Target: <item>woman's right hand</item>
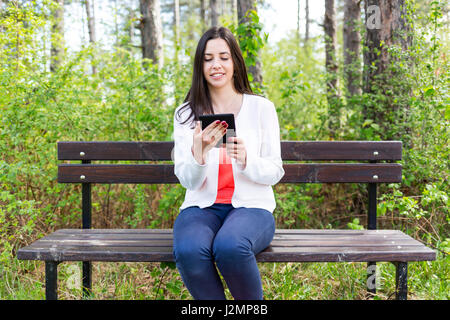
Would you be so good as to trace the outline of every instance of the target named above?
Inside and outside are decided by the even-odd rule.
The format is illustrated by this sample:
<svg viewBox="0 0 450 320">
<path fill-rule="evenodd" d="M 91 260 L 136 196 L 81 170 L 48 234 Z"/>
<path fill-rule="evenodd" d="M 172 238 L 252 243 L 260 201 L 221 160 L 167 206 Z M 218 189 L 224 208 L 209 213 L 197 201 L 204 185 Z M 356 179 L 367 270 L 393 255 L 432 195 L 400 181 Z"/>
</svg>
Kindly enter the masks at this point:
<svg viewBox="0 0 450 320">
<path fill-rule="evenodd" d="M 201 165 L 205 164 L 205 160 L 207 152 L 213 148 L 222 138 L 226 133 L 226 129 L 228 126 L 225 121 L 221 122 L 218 120 L 209 125 L 202 131 L 201 125 L 201 121 L 196 121 L 196 124 L 193 135 L 193 145 L 191 150 L 196 161 Z"/>
</svg>

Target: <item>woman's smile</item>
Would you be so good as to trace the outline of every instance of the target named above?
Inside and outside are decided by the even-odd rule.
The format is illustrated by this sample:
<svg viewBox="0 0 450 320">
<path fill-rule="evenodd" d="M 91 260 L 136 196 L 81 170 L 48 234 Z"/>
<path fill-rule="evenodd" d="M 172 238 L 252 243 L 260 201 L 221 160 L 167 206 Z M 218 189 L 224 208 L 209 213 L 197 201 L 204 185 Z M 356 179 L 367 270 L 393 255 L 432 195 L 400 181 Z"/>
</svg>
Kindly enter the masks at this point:
<svg viewBox="0 0 450 320">
<path fill-rule="evenodd" d="M 215 80 L 219 80 L 223 78 L 224 77 L 224 73 L 215 73 L 211 75 L 211 78 Z"/>
</svg>

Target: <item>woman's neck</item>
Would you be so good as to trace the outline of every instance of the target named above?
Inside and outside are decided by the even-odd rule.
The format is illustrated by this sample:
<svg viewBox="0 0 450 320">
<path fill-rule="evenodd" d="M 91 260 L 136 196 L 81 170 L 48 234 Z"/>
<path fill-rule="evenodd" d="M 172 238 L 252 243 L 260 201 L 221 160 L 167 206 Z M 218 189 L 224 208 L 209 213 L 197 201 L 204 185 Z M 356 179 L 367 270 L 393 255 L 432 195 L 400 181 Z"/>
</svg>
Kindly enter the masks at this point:
<svg viewBox="0 0 450 320">
<path fill-rule="evenodd" d="M 215 113 L 225 113 L 232 112 L 236 111 L 236 108 L 240 109 L 240 99 L 237 97 L 242 95 L 237 92 L 231 87 L 225 87 L 223 88 L 214 88 L 214 90 L 210 89 L 211 101 L 214 108 Z"/>
</svg>

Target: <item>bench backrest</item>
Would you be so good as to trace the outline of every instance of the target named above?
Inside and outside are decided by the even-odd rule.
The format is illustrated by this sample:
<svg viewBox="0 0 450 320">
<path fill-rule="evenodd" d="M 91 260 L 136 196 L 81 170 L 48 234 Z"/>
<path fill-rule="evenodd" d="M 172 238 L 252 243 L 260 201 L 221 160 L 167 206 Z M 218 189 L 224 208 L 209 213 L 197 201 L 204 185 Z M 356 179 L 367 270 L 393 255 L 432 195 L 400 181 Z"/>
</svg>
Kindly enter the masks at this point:
<svg viewBox="0 0 450 320">
<path fill-rule="evenodd" d="M 283 161 L 366 161 L 370 163 L 284 163 L 285 174 L 280 183 L 382 183 L 401 182 L 401 165 L 392 161 L 401 160 L 402 141 L 281 141 L 281 153 Z M 132 183 L 165 184 L 179 183 L 174 173 L 173 164 L 91 164 L 91 161 L 105 160 L 154 161 L 172 161 L 171 157 L 174 143 L 170 142 L 58 142 L 58 160 L 81 160 L 83 164 L 61 164 L 58 168 L 58 182 L 65 183 Z M 390 163 L 379 163 L 379 161 L 387 161 Z"/>
<path fill-rule="evenodd" d="M 281 141 L 281 154 L 283 161 L 288 162 L 283 164 L 285 174 L 279 183 L 367 183 L 369 196 L 368 213 L 368 229 L 376 229 L 376 201 L 377 183 L 397 183 L 402 181 L 402 165 L 393 161 L 402 160 L 402 141 Z M 107 142 L 58 142 L 58 160 L 79 160 L 82 164 L 59 164 L 58 169 L 58 183 L 82 183 L 83 211 L 83 228 L 90 228 L 91 220 L 91 183 L 168 184 L 180 183 L 174 173 L 173 164 L 168 163 L 136 164 L 91 164 L 92 161 L 110 160 L 135 161 L 172 161 L 174 142 L 127 142 L 123 141 Z M 291 161 L 323 161 L 315 163 L 288 163 Z M 349 163 L 342 163 L 342 161 L 352 161 Z"/>
</svg>

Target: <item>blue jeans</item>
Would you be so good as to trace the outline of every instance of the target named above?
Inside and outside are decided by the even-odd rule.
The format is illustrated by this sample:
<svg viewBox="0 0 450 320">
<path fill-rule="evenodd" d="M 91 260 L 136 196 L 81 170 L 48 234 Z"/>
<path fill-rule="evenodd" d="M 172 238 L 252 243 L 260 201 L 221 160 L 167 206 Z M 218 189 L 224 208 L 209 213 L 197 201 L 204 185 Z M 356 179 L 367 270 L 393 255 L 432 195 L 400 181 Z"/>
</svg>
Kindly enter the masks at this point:
<svg viewBox="0 0 450 320">
<path fill-rule="evenodd" d="M 275 230 L 275 223 L 272 213 L 264 209 L 239 207 L 235 208 L 230 204 L 222 204 L 218 203 L 202 209 L 197 206 L 192 206 L 181 210 L 174 224 L 173 232 L 174 236 L 173 251 L 177 267 L 185 285 L 194 299 L 225 300 L 224 289 L 215 265 L 216 264 L 226 283 L 234 299 L 261 300 L 263 296 L 261 279 L 256 260 L 255 255 L 269 246 L 273 238 Z"/>
</svg>

